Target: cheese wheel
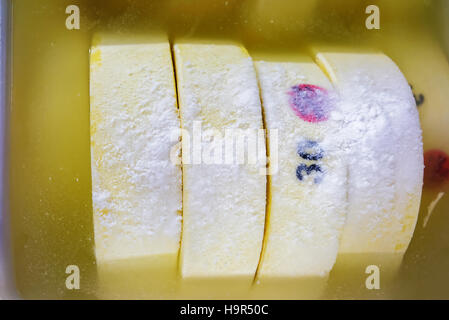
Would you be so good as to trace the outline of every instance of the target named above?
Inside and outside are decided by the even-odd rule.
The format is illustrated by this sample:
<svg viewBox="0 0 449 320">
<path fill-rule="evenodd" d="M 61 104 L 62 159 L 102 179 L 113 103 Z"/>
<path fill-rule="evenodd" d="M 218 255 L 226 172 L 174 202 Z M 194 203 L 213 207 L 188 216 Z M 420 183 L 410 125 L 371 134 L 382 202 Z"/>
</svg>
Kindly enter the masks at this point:
<svg viewBox="0 0 449 320">
<path fill-rule="evenodd" d="M 170 159 L 171 142 L 170 131 L 180 126 L 177 110 L 174 77 L 169 42 L 152 43 L 142 39 L 133 39 L 107 35 L 97 35 L 91 48 L 90 61 L 90 84 L 91 106 L 90 114 L 91 144 L 92 190 L 96 258 L 99 275 L 100 295 L 104 298 L 160 298 L 171 296 L 175 287 L 176 269 L 181 227 L 181 168 Z"/>
<path fill-rule="evenodd" d="M 212 161 L 206 157 L 213 144 L 224 139 L 226 132 L 237 133 L 243 129 L 255 134 L 263 128 L 261 108 L 256 76 L 252 61 L 245 49 L 237 45 L 229 44 L 206 45 L 202 44 L 176 44 L 174 48 L 183 142 L 183 225 L 180 261 L 180 270 L 183 280 L 207 279 L 224 280 L 220 283 L 225 285 L 224 295 L 233 290 L 231 283 L 236 280 L 243 290 L 249 289 L 255 274 L 260 255 L 264 232 L 266 189 L 266 176 L 260 172 L 265 165 L 266 157 L 265 142 L 257 143 L 257 150 L 263 157 L 258 157 L 255 162 L 237 163 L 237 141 L 231 152 L 221 144 L 216 149 Z M 215 132 L 214 141 L 208 142 L 206 138 L 207 132 Z M 248 152 L 250 143 L 253 139 L 248 139 Z"/>
<path fill-rule="evenodd" d="M 335 262 L 346 213 L 347 166 L 339 151 L 338 129 L 332 115 L 338 110 L 331 83 L 317 65 L 309 59 L 302 62 L 271 62 L 257 61 L 256 64 L 265 118 L 266 127 L 269 131 L 278 130 L 278 141 L 269 138 L 268 143 L 270 158 L 270 166 L 274 166 L 272 156 L 278 153 L 278 170 L 270 176 L 269 207 L 264 249 L 258 272 L 257 284 L 263 287 L 265 283 L 279 283 L 277 290 L 265 290 L 269 297 L 276 298 L 281 291 L 290 291 L 286 296 L 312 298 L 320 295 L 327 276 Z"/>
</svg>

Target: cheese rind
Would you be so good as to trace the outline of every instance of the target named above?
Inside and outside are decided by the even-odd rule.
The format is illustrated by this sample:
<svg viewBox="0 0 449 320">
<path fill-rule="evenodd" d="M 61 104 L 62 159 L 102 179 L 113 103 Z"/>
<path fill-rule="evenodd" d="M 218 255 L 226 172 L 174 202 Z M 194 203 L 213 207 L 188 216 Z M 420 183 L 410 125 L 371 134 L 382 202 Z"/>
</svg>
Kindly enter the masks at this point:
<svg viewBox="0 0 449 320">
<path fill-rule="evenodd" d="M 293 63 L 256 61 L 256 67 L 260 86 L 266 126 L 267 130 L 278 130 L 278 141 L 268 140 L 269 154 L 278 153 L 278 172 L 270 176 L 269 217 L 265 239 L 265 245 L 257 277 L 261 282 L 275 278 L 288 278 L 292 280 L 299 278 L 314 284 L 313 279 L 325 278 L 335 262 L 338 250 L 340 235 L 344 225 L 346 205 L 347 171 L 346 165 L 339 152 L 339 144 L 337 128 L 332 118 L 337 106 L 330 82 L 315 63 L 311 61 Z M 317 117 L 322 116 L 322 120 L 316 121 L 306 115 L 298 115 L 293 103 L 304 104 L 304 112 L 310 107 L 316 107 Z M 321 171 L 310 171 L 310 175 L 302 170 L 302 179 L 298 179 L 297 168 L 302 165 L 319 167 Z M 308 86 L 294 98 L 304 101 L 292 101 L 292 95 L 299 86 Z M 296 292 L 304 288 L 297 287 Z M 310 92 L 311 98 L 306 97 Z"/>
<path fill-rule="evenodd" d="M 340 253 L 404 253 L 411 239 L 418 214 L 422 184 L 423 167 L 421 130 L 415 103 L 409 85 L 396 66 L 389 58 L 382 54 L 318 53 L 316 59 L 328 73 L 340 92 L 347 125 L 344 133 L 348 148 L 349 172 L 349 207 L 346 225 L 343 233 Z"/>
<path fill-rule="evenodd" d="M 237 45 L 176 44 L 174 47 L 181 121 L 183 132 L 183 228 L 180 261 L 181 274 L 184 279 L 213 278 L 238 278 L 248 289 L 257 269 L 263 239 L 265 214 L 266 177 L 258 171 L 265 165 L 264 161 L 237 163 L 235 150 L 230 156 L 235 160 L 226 162 L 226 153 L 211 164 L 205 163 L 204 151 L 199 162 L 196 153 L 198 142 L 195 130 L 213 130 L 218 135 L 225 136 L 225 130 L 250 130 L 254 133 L 263 128 L 260 100 L 255 72 L 251 58 L 243 48 Z M 265 156 L 265 141 L 257 145 L 259 152 Z M 210 145 L 206 140 L 200 141 L 202 151 L 207 150 Z M 186 141 L 192 141 L 191 150 L 184 148 Z"/>
<path fill-rule="evenodd" d="M 164 268 L 175 270 L 179 245 L 181 226 L 181 169 L 170 160 L 171 143 L 170 131 L 180 127 L 177 111 L 174 78 L 169 42 L 155 43 L 146 43 L 140 40 L 134 44 L 128 38 L 122 44 L 120 37 L 96 36 L 91 50 L 90 65 L 92 190 L 96 257 L 99 270 L 115 271 L 110 265 L 126 266 L 121 274 L 125 277 L 138 269 L 141 283 L 158 277 L 157 270 L 144 274 L 146 261 L 153 261 L 158 256 L 164 256 Z M 116 279 L 100 274 L 100 286 L 109 287 Z M 158 261 L 146 265 L 150 269 Z M 139 285 L 139 281 L 134 281 L 134 285 Z"/>
</svg>

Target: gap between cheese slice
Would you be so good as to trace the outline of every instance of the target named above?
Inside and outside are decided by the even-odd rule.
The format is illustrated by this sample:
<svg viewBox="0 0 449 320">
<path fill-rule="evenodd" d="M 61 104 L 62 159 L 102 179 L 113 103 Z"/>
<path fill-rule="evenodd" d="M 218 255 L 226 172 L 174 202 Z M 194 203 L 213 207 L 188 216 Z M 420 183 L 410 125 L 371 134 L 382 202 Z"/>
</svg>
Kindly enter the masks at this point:
<svg viewBox="0 0 449 320">
<path fill-rule="evenodd" d="M 229 292 L 244 292 L 249 289 L 257 268 L 263 240 L 266 197 L 266 176 L 260 173 L 260 169 L 264 167 L 266 159 L 265 140 L 257 144 L 257 151 L 265 157 L 251 164 L 247 158 L 243 165 L 236 162 L 236 151 L 218 147 L 225 153 L 210 165 L 205 156 L 209 149 L 214 142 L 207 142 L 207 132 L 215 131 L 217 142 L 220 142 L 219 135 L 225 136 L 225 130 L 243 130 L 250 129 L 253 134 L 263 128 L 261 107 L 255 71 L 252 61 L 245 49 L 238 45 L 226 44 L 209 45 L 203 44 L 176 44 L 174 48 L 183 143 L 183 225 L 180 264 L 181 275 L 185 283 L 194 283 L 209 292 L 206 297 L 211 298 L 209 286 L 213 282 L 221 297 L 235 298 Z M 201 128 L 204 137 L 196 135 Z M 230 156 L 235 160 L 228 162 L 225 158 Z"/>
<path fill-rule="evenodd" d="M 394 63 L 384 54 L 354 53 L 318 53 L 316 57 L 318 62 L 326 71 L 340 92 L 345 118 L 345 128 L 343 135 L 347 142 L 349 167 L 349 209 L 340 247 L 339 255 L 334 273 L 336 281 L 348 285 L 354 279 L 353 285 L 361 288 L 366 277 L 365 268 L 371 264 L 380 267 L 384 290 L 400 267 L 403 255 L 412 237 L 418 214 L 422 187 L 423 163 L 421 130 L 415 102 L 408 83 Z"/>
<path fill-rule="evenodd" d="M 180 125 L 177 112 L 176 93 L 170 47 L 168 42 L 153 43 L 139 37 L 133 44 L 133 38 L 109 35 L 95 35 L 90 54 L 91 140 L 92 190 L 96 258 L 99 275 L 100 297 L 105 298 L 163 298 L 172 296 L 175 285 L 181 226 L 181 168 L 170 161 L 171 140 L 171 130 L 178 129 Z"/>
<path fill-rule="evenodd" d="M 257 61 L 256 65 L 267 130 L 278 130 L 279 141 L 268 140 L 269 153 L 278 153 L 278 172 L 270 176 L 269 212 L 263 252 L 257 277 L 256 285 L 264 298 L 280 298 L 284 292 L 287 298 L 315 298 L 320 295 L 328 274 L 336 260 L 341 232 L 345 221 L 347 181 L 347 166 L 340 154 L 338 128 L 332 116 L 337 110 L 336 98 L 333 92 L 332 85 L 317 65 L 309 59 L 302 62 L 273 62 Z"/>
</svg>

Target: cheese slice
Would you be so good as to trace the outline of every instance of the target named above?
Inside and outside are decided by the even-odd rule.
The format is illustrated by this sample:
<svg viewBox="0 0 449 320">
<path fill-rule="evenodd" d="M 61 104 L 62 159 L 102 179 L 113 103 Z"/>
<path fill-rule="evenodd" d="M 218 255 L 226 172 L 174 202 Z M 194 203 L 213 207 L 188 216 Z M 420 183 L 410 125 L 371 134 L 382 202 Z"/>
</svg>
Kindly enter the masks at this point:
<svg viewBox="0 0 449 320">
<path fill-rule="evenodd" d="M 347 142 L 349 167 L 348 212 L 334 276 L 346 284 L 351 283 L 347 274 L 351 274 L 360 288 L 366 279 L 365 270 L 369 265 L 376 265 L 382 272 L 383 283 L 388 284 L 399 268 L 404 254 L 412 237 L 419 210 L 423 176 L 422 139 L 417 109 L 409 85 L 395 64 L 386 55 L 369 53 L 318 53 L 317 60 L 326 71 L 340 92 L 346 125 L 342 133 Z"/>
<path fill-rule="evenodd" d="M 249 289 L 257 268 L 263 240 L 266 198 L 266 176 L 260 173 L 266 162 L 265 139 L 255 145 L 253 137 L 263 128 L 261 107 L 256 76 L 252 60 L 244 48 L 231 44 L 176 44 L 174 47 L 183 144 L 183 225 L 180 264 L 181 275 L 185 283 L 194 283 L 202 277 L 204 286 L 198 285 L 210 292 L 208 280 L 214 280 L 214 288 L 225 287 L 216 290 L 220 295 L 235 298 L 228 294 L 232 291 L 244 292 Z M 227 133 L 239 135 L 243 131 L 248 133 L 248 143 L 243 143 L 245 154 L 255 147 L 262 156 L 250 161 L 249 156 L 243 163 L 238 161 L 238 140 L 230 140 L 236 145 L 230 148 L 224 147 Z M 215 133 L 213 142 L 207 142 L 211 139 L 205 137 L 211 133 Z M 214 142 L 219 144 L 212 152 Z M 206 155 L 214 153 L 212 160 Z"/>
<path fill-rule="evenodd" d="M 355 127 L 346 138 L 362 149 L 354 149 L 349 157 L 351 162 L 350 169 L 349 211 L 341 246 L 341 252 L 364 253 L 368 252 L 387 253 L 404 253 L 411 239 L 418 212 L 422 185 L 423 163 L 421 130 L 415 102 L 409 85 L 393 61 L 383 54 L 361 54 L 319 53 L 317 58 L 340 90 L 348 120 L 348 129 Z M 363 124 L 365 128 L 358 128 Z"/>
<path fill-rule="evenodd" d="M 449 91 L 444 88 L 449 88 L 449 62 L 439 42 L 428 30 L 408 30 L 398 30 L 381 39 L 383 47 L 387 50 L 390 57 L 395 60 L 412 88 L 418 107 L 423 134 L 423 145 L 425 151 L 440 150 L 449 154 L 449 133 L 445 119 L 449 119 L 449 109 L 446 104 L 449 99 Z M 439 192 L 445 191 L 444 185 L 435 185 L 429 178 L 430 185 L 424 188 L 421 202 L 421 206 L 425 211 L 421 218 L 428 217 L 427 207 L 437 198 Z M 430 219 L 434 224 L 438 225 L 439 212 L 445 211 L 439 203 Z M 429 228 L 422 228 L 426 219 L 418 223 L 416 233 L 420 235 L 429 232 Z M 397 38 L 405 39 L 405 41 L 396 41 Z"/>
<path fill-rule="evenodd" d="M 440 40 L 444 39 L 436 36 L 431 26 L 426 27 L 415 25 L 415 27 L 397 28 L 377 39 L 385 52 L 395 61 L 409 83 L 415 96 L 418 108 L 423 135 L 424 155 L 432 155 L 434 150 L 439 150 L 449 154 L 449 133 L 447 119 L 449 119 L 449 110 L 448 106 L 449 96 L 449 60 Z M 449 212 L 448 191 L 449 185 L 444 183 L 444 179 L 438 175 L 437 166 L 429 160 L 429 167 L 425 167 L 429 174 L 425 179 L 421 203 L 421 210 L 415 230 L 413 239 L 404 258 L 403 265 L 413 265 L 413 268 L 402 268 L 400 278 L 405 280 L 411 285 L 417 282 L 427 283 L 428 288 L 434 288 L 441 287 L 441 276 L 446 273 L 445 268 L 432 257 L 426 254 L 424 258 L 419 252 L 430 250 L 434 252 L 446 252 L 447 242 L 440 237 L 445 233 L 440 229 L 447 225 L 449 216 L 445 213 Z M 430 259 L 435 261 L 425 277 L 415 271 L 422 267 Z M 406 288 L 402 285 L 401 290 L 411 294 L 403 297 L 424 296 L 422 291 L 411 290 L 411 286 Z M 441 2 L 448 10 L 449 2 Z M 449 24 L 446 29 L 449 33 Z M 441 165 L 445 164 L 441 160 Z"/>
<path fill-rule="evenodd" d="M 336 100 L 331 84 L 319 67 L 310 59 L 303 62 L 271 62 L 257 61 L 256 64 L 265 118 L 266 127 L 269 131 L 278 130 L 278 141 L 267 137 L 271 166 L 275 165 L 272 161 L 272 155 L 277 154 L 279 170 L 270 176 L 269 210 L 265 243 L 256 283 L 262 288 L 267 285 L 267 290 L 262 290 L 266 298 L 281 298 L 280 292 L 285 292 L 285 297 L 294 298 L 315 298 L 320 295 L 327 276 L 336 260 L 340 237 L 345 219 L 347 183 L 347 167 L 339 151 L 340 147 L 337 122 L 333 120 L 333 114 L 338 112 Z M 279 284 L 277 289 L 272 289 L 271 284 Z"/>
<path fill-rule="evenodd" d="M 175 287 L 176 269 L 181 227 L 181 169 L 170 158 L 171 144 L 171 130 L 178 129 L 180 125 L 177 112 L 174 77 L 169 42 L 152 43 L 142 39 L 123 39 L 117 36 L 99 35 L 94 38 L 90 56 L 91 138 L 92 191 L 96 257 L 99 276 L 101 298 L 162 298 L 171 296 Z"/>
</svg>

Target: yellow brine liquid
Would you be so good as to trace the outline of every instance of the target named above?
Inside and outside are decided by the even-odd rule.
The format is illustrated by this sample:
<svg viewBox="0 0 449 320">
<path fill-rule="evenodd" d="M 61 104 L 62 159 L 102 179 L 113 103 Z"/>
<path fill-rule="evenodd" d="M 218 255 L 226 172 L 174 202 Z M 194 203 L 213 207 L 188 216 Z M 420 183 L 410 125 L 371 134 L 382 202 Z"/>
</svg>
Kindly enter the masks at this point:
<svg viewBox="0 0 449 320">
<path fill-rule="evenodd" d="M 9 201 L 11 220 L 12 250 L 16 285 L 23 298 L 48 299 L 98 298 L 92 203 L 89 76 L 89 53 L 94 32 L 166 36 L 172 44 L 178 41 L 230 41 L 242 43 L 254 60 L 270 60 L 274 58 L 289 61 L 300 55 L 312 55 L 310 48 L 314 46 L 328 46 L 343 51 L 381 50 L 397 64 L 411 85 L 419 108 L 425 151 L 438 150 L 449 154 L 449 66 L 443 43 L 444 12 L 449 13 L 446 1 L 404 0 L 384 0 L 376 2 L 380 10 L 380 29 L 367 29 L 366 21 L 369 15 L 365 10 L 371 1 L 293 0 L 289 1 L 237 0 L 177 0 L 155 1 L 107 0 L 13 0 L 11 6 L 12 30 L 11 53 L 12 77 L 9 116 Z M 363 268 L 349 269 L 339 260 L 330 273 L 323 298 L 449 298 L 449 232 L 449 187 L 442 181 L 425 180 L 420 212 L 414 235 L 397 274 L 393 277 L 381 278 L 381 290 L 367 290 L 365 286 L 366 273 Z M 79 29 L 69 30 L 65 22 L 72 12 L 65 10 L 75 4 L 80 10 Z M 80 289 L 68 289 L 66 281 L 71 272 L 70 266 L 78 266 L 80 273 Z M 449 159 L 437 173 L 447 174 Z M 429 153 L 431 158 L 441 153 Z"/>
</svg>

